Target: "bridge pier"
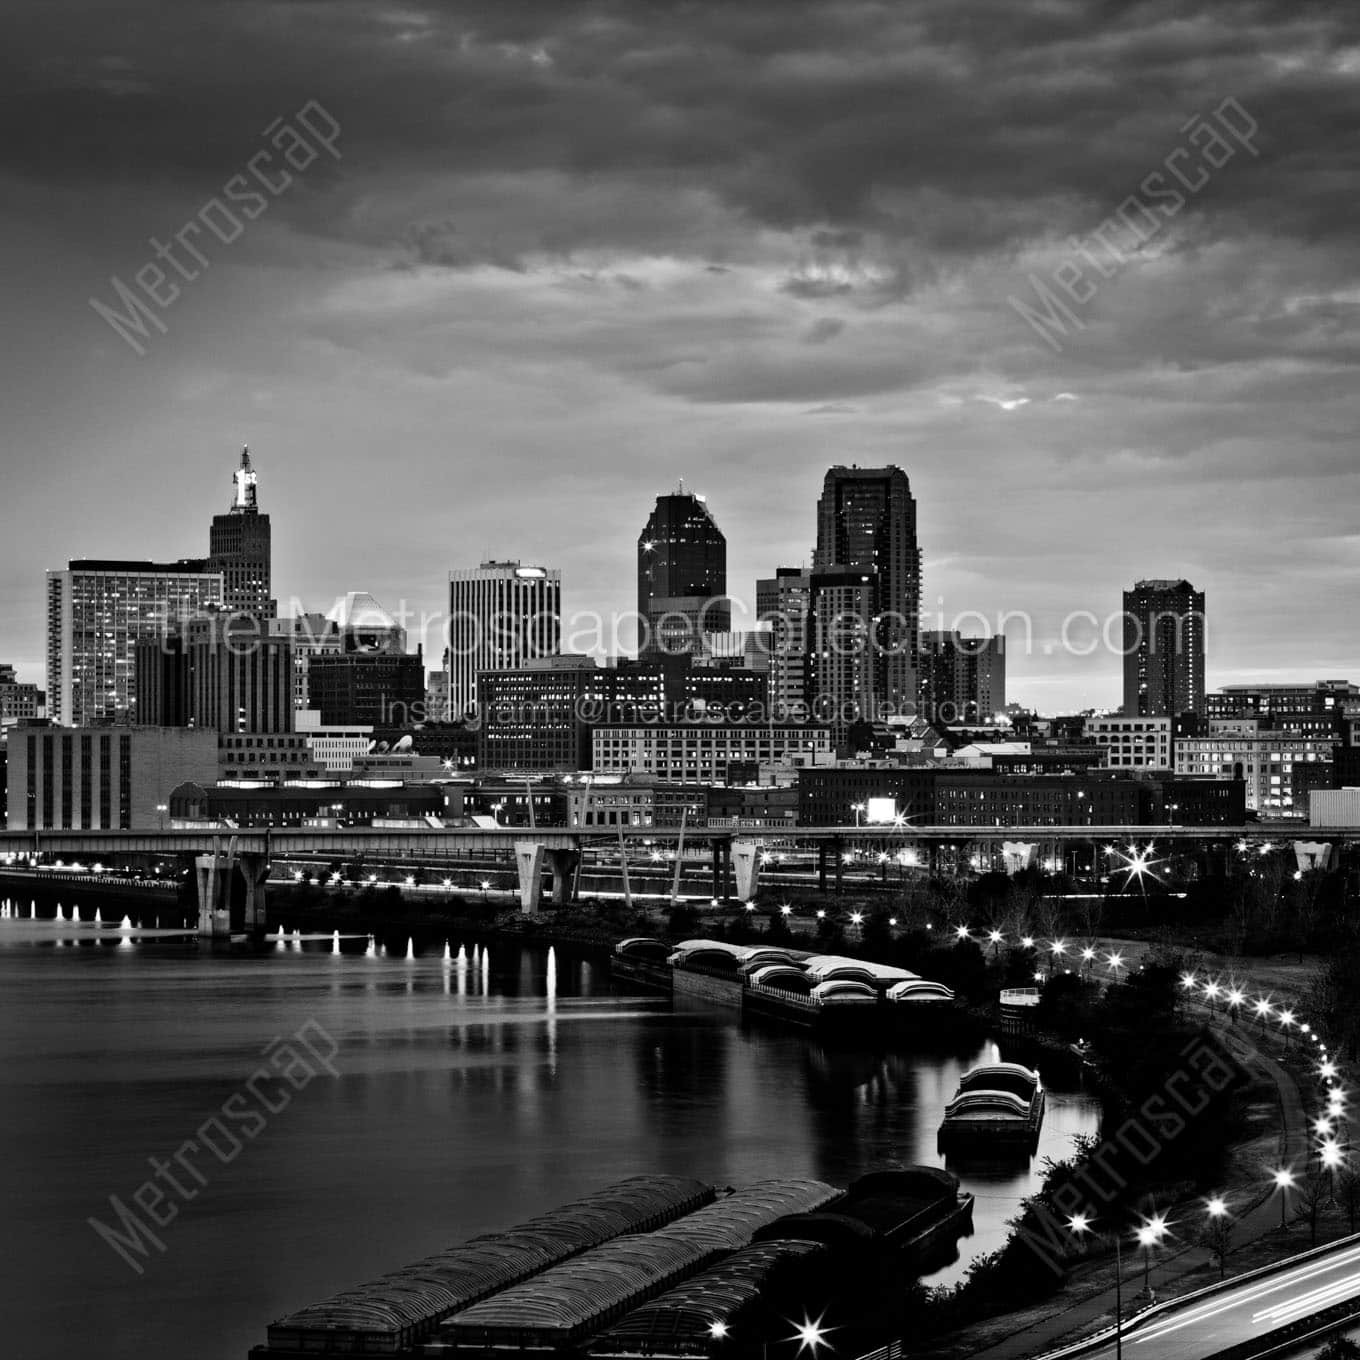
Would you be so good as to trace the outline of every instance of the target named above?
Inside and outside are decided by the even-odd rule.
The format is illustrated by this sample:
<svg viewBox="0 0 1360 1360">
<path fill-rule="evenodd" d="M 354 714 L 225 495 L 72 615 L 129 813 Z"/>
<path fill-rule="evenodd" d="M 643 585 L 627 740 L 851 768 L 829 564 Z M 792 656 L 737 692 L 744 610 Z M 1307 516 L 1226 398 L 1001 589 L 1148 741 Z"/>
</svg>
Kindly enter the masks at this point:
<svg viewBox="0 0 1360 1360">
<path fill-rule="evenodd" d="M 236 861 L 245 884 L 243 928 L 248 935 L 259 937 L 264 935 L 266 928 L 266 884 L 269 868 L 269 857 L 262 854 L 241 854 Z M 230 886 L 230 874 L 227 882 Z"/>
<path fill-rule="evenodd" d="M 230 916 L 232 860 L 228 855 L 208 854 L 194 857 L 198 902 L 198 935 L 200 939 L 230 939 Z"/>
<path fill-rule="evenodd" d="M 519 884 L 521 910 L 523 915 L 534 915 L 538 913 L 541 895 L 543 861 L 545 853 L 545 846 L 540 841 L 515 841 L 514 848 Z"/>
<path fill-rule="evenodd" d="M 754 899 L 758 888 L 760 846 L 758 842 L 748 839 L 736 839 L 731 842 L 730 851 L 735 873 L 737 897 L 741 902 L 748 902 Z"/>
<path fill-rule="evenodd" d="M 552 901 L 555 906 L 561 906 L 575 900 L 576 893 L 577 871 L 580 863 L 581 855 L 577 849 L 547 851 L 552 877 Z"/>
</svg>

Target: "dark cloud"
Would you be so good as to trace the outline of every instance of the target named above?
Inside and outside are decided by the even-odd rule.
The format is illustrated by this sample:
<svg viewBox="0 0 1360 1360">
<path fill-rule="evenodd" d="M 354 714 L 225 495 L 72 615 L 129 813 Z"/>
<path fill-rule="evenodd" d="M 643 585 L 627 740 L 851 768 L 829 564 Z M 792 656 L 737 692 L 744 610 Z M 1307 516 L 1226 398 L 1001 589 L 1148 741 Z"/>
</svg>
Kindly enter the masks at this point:
<svg viewBox="0 0 1360 1360">
<path fill-rule="evenodd" d="M 337 524 L 373 445 L 411 463 L 425 568 L 435 573 L 495 546 L 468 496 L 424 496 L 424 483 L 471 469 L 486 507 L 513 502 L 544 448 L 586 477 L 572 489 L 584 514 L 605 477 L 611 504 L 632 504 L 679 467 L 708 473 L 729 502 L 746 492 L 721 478 L 751 459 L 762 486 L 746 508 L 747 575 L 805 554 L 810 497 L 828 460 L 900 461 L 918 486 L 933 591 L 1066 601 L 1093 579 L 1075 563 L 1098 550 L 1109 574 L 1166 574 L 1146 559 L 1197 543 L 1195 569 L 1234 584 L 1245 632 L 1254 606 L 1284 619 L 1280 525 L 1306 525 L 1321 591 L 1358 565 L 1344 520 L 1359 402 L 1360 242 L 1351 223 L 1360 156 L 1360 6 L 1346 0 L 237 0 L 14 0 L 0 54 L 0 204 L 10 248 L 0 253 L 15 337 L 3 437 L 66 475 L 83 450 L 89 466 L 176 457 L 194 443 L 284 442 L 336 472 L 317 517 Z M 89 312 L 87 297 L 146 258 L 146 239 L 183 223 L 261 146 L 267 125 L 313 99 L 341 121 L 341 161 L 318 163 L 175 304 L 173 341 L 140 370 Z M 1063 266 L 1186 140 L 1185 124 L 1231 98 L 1257 129 L 1177 213 L 1097 285 L 1057 350 L 1027 326 L 1008 301 Z M 528 553 L 556 554 L 584 594 L 615 589 L 618 563 L 551 509 L 527 520 Z M 1242 559 L 1243 524 L 1271 521 L 1266 546 Z M 1053 569 L 1055 542 L 1109 524 Z M 17 538 L 0 590 L 27 569 Z M 91 470 L 81 495 L 118 495 Z M 772 504 L 765 488 L 776 483 L 803 508 Z M 43 503 L 25 520 L 45 524 L 63 507 Z M 320 572 L 326 548 L 314 548 L 299 570 Z"/>
</svg>

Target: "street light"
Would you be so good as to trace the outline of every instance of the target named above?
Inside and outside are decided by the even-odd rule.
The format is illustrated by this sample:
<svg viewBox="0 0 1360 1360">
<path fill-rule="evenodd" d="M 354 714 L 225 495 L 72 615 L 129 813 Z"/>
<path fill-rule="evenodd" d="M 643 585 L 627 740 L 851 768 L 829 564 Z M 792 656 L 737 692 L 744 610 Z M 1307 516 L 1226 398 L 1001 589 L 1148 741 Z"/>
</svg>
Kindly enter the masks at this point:
<svg viewBox="0 0 1360 1360">
<path fill-rule="evenodd" d="M 1162 1215 L 1155 1215 L 1136 1231 L 1139 1244 L 1144 1250 L 1144 1292 L 1151 1301 L 1152 1294 L 1150 1283 L 1150 1261 L 1152 1249 L 1159 1244 L 1166 1230 L 1166 1222 Z"/>
<path fill-rule="evenodd" d="M 1280 1227 L 1283 1231 L 1286 1226 L 1286 1204 L 1287 1192 L 1296 1183 L 1292 1172 L 1286 1169 L 1280 1169 L 1273 1173 L 1273 1181 L 1275 1186 L 1280 1192 Z"/>
<path fill-rule="evenodd" d="M 796 1338 L 799 1342 L 799 1354 L 806 1350 L 815 1356 L 818 1348 L 826 1343 L 825 1338 L 825 1331 L 821 1325 L 821 1319 L 814 1321 L 806 1320 L 796 1328 Z"/>
<path fill-rule="evenodd" d="M 1116 1231 L 1113 1235 L 1116 1257 L 1116 1279 L 1115 1360 L 1122 1360 L 1122 1232 Z M 1088 1231 L 1092 1231 L 1089 1218 L 1081 1213 L 1071 1216 L 1068 1225 L 1071 1231 L 1079 1237 Z"/>
<path fill-rule="evenodd" d="M 1226 1263 L 1226 1253 L 1231 1230 L 1231 1220 L 1225 1200 L 1216 1195 L 1207 1201 L 1206 1212 L 1210 1221 L 1210 1231 L 1214 1249 L 1219 1258 L 1220 1270 L 1220 1280 L 1225 1279 Z"/>
</svg>

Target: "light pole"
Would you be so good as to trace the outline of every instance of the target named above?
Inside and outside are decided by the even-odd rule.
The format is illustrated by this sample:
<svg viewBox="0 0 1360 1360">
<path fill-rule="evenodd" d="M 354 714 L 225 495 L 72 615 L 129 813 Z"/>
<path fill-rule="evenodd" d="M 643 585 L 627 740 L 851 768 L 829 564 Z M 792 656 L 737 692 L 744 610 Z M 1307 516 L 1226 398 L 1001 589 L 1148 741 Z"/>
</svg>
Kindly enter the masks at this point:
<svg viewBox="0 0 1360 1360">
<path fill-rule="evenodd" d="M 1280 1227 L 1282 1231 L 1286 1228 L 1286 1204 L 1287 1192 L 1294 1184 L 1294 1176 L 1288 1169 L 1279 1169 L 1273 1175 L 1274 1186 L 1280 1191 Z"/>
<path fill-rule="evenodd" d="M 165 817 L 168 810 L 168 805 L 164 803 L 157 803 L 156 808 L 159 815 L 160 828 L 163 832 L 165 828 Z"/>
<path fill-rule="evenodd" d="M 1115 1333 L 1115 1352 L 1116 1360 L 1122 1360 L 1122 1233 L 1116 1229 L 1113 1235 L 1116 1258 L 1116 1278 L 1115 1282 L 1116 1304 Z M 1078 1237 L 1090 1230 L 1090 1220 L 1084 1215 L 1074 1215 L 1069 1221 L 1069 1227 Z"/>
<path fill-rule="evenodd" d="M 1151 1302 L 1152 1296 L 1150 1281 L 1150 1262 L 1152 1249 L 1159 1244 L 1166 1228 L 1165 1219 L 1159 1215 L 1154 1215 L 1150 1220 L 1137 1230 L 1137 1239 L 1144 1252 L 1144 1292 Z"/>
<path fill-rule="evenodd" d="M 1226 1203 L 1222 1197 L 1215 1196 L 1207 1201 L 1206 1212 L 1210 1221 L 1210 1234 L 1214 1249 L 1219 1258 L 1220 1272 L 1220 1280 L 1225 1279 L 1226 1263 L 1226 1253 L 1231 1230 L 1231 1222 Z"/>
</svg>

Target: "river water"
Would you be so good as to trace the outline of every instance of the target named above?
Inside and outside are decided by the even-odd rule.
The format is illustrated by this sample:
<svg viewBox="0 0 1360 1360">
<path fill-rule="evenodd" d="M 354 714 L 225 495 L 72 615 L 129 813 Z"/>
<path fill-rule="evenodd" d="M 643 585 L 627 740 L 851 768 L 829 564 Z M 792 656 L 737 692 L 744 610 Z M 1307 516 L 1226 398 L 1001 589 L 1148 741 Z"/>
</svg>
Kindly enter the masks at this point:
<svg viewBox="0 0 1360 1360">
<path fill-rule="evenodd" d="M 724 1186 L 785 1174 L 843 1183 L 868 1170 L 910 1161 L 938 1164 L 934 1131 L 961 1072 L 995 1050 L 969 1042 L 955 1052 L 880 1056 L 832 1051 L 794 1030 L 745 1026 L 730 1012 L 611 993 L 602 966 L 560 950 L 453 941 L 415 959 L 356 939 L 285 941 L 257 954 L 210 953 L 177 936 L 70 920 L 13 900 L 0 913 L 0 1102 L 6 1146 L 0 1174 L 4 1226 L 0 1354 L 19 1360 L 91 1355 L 110 1360 L 241 1360 L 273 1317 L 475 1234 L 498 1229 L 626 1175 L 649 1171 L 697 1176 Z M 1028 1165 L 957 1169 L 976 1196 L 974 1235 L 961 1241 L 961 1258 L 929 1282 L 953 1282 L 977 1254 L 1000 1246 L 1021 1197 L 1035 1189 L 1041 1159 L 1068 1153 L 1072 1135 L 1098 1129 L 1098 1106 L 1090 1095 L 1050 1089 L 1039 1154 Z M 141 1194 L 162 1223 L 155 1243 L 116 1250 L 89 1221 L 121 1227 L 111 1195 L 127 1206 L 153 1173 L 149 1158 L 172 1170 Z M 216 1115 L 231 1142 L 211 1124 L 185 1175 L 172 1159 Z M 271 1040 L 301 1033 L 313 1048 L 275 1046 Z M 251 1123 L 221 1117 L 232 1097 Z"/>
</svg>

